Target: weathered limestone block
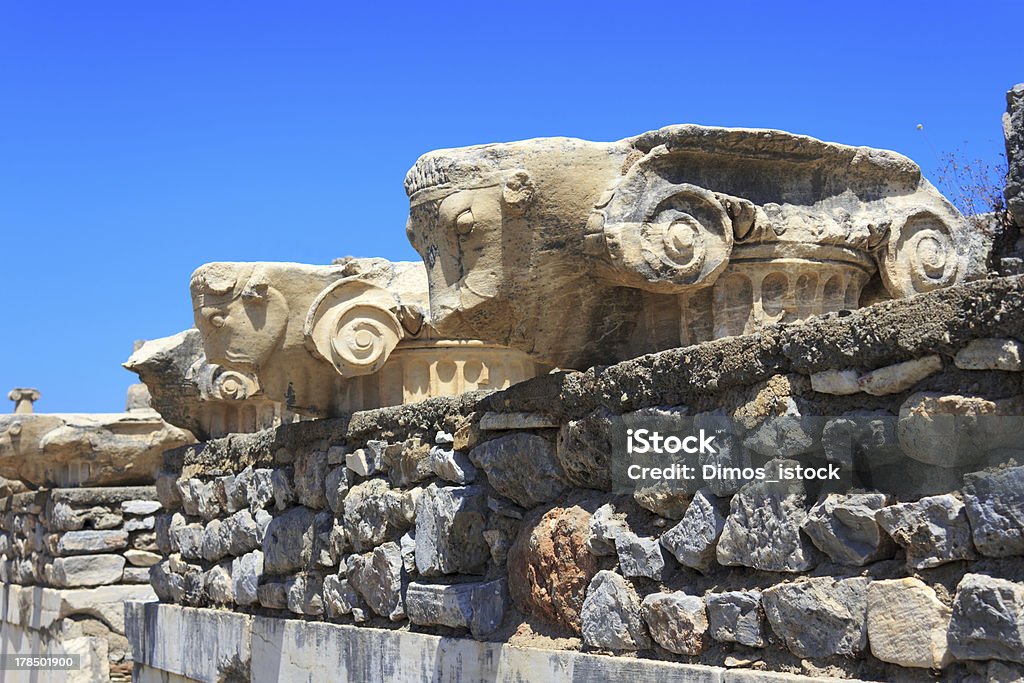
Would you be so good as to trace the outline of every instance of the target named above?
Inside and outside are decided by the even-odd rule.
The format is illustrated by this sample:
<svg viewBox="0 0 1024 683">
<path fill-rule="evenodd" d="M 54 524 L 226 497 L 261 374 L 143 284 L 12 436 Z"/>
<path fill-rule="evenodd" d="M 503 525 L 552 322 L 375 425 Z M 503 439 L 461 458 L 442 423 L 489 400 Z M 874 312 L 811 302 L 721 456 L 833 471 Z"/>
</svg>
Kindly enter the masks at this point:
<svg viewBox="0 0 1024 683">
<path fill-rule="evenodd" d="M 822 431 L 822 448 L 827 461 L 838 464 L 846 471 L 857 469 L 873 470 L 881 466 L 898 463 L 906 457 L 900 449 L 896 433 L 897 417 L 885 411 L 850 411 L 839 417 L 831 419 L 826 422 Z"/>
<path fill-rule="evenodd" d="M 686 125 L 668 127 L 608 144 L 569 139 L 544 139 L 435 151 L 422 156 L 406 176 L 406 189 L 411 201 L 407 234 L 427 266 L 432 321 L 443 334 L 475 337 L 518 348 L 563 368 L 585 368 L 718 337 L 753 332 L 766 323 L 801 321 L 813 315 L 858 307 L 863 288 L 878 278 L 891 296 L 901 297 L 984 275 L 985 243 L 908 159 L 890 152 L 838 145 L 778 131 L 727 129 Z"/>
<path fill-rule="evenodd" d="M 615 542 L 615 547 L 621 573 L 627 577 L 641 577 L 660 580 L 665 563 L 660 544 L 657 538 L 651 537 L 642 537 L 630 531 L 617 535 Z"/>
<path fill-rule="evenodd" d="M 603 556 L 616 555 L 615 541 L 618 536 L 630 532 L 624 516 L 616 514 L 614 506 L 610 503 L 600 506 L 591 516 L 588 524 L 587 547 L 594 555 Z"/>
<path fill-rule="evenodd" d="M 132 532 L 153 530 L 155 527 L 155 517 L 151 516 L 147 516 L 149 517 L 128 519 L 124 521 L 123 530 L 127 532 Z"/>
<path fill-rule="evenodd" d="M 273 494 L 274 508 L 279 511 L 286 510 L 296 502 L 296 498 L 290 477 L 285 469 L 276 469 L 271 472 L 270 481 Z"/>
<path fill-rule="evenodd" d="M 113 554 L 102 554 L 98 555 L 78 555 L 70 557 L 55 558 L 47 568 L 47 582 L 51 585 L 59 587 L 90 587 L 116 583 L 121 580 L 126 562 L 124 556 Z"/>
<path fill-rule="evenodd" d="M 325 451 L 299 452 L 295 457 L 294 472 L 295 495 L 300 505 L 314 509 L 322 509 L 328 506 L 325 494 L 325 481 L 328 467 L 327 460 L 327 455 Z"/>
<path fill-rule="evenodd" d="M 1000 470 L 995 472 L 978 473 L 965 476 L 963 493 L 967 516 L 970 522 L 974 544 L 980 553 L 992 557 L 1006 557 L 1024 554 L 1024 466 Z"/>
<path fill-rule="evenodd" d="M 235 600 L 232 578 L 229 569 L 221 565 L 216 565 L 203 574 L 203 589 L 205 595 L 211 603 L 221 605 L 232 605 Z"/>
<path fill-rule="evenodd" d="M 423 442 L 417 437 L 389 447 L 384 451 L 384 460 L 388 467 L 388 475 L 393 487 L 406 487 L 432 478 L 434 474 L 431 464 L 431 444 Z"/>
<path fill-rule="evenodd" d="M 204 482 L 195 478 L 179 479 L 177 485 L 185 514 L 192 516 L 201 516 L 204 520 L 209 521 L 217 517 L 220 513 L 220 506 L 216 494 L 216 488 L 213 482 Z"/>
<path fill-rule="evenodd" d="M 332 469 L 328 472 L 325 478 L 325 494 L 329 508 L 337 515 L 343 515 L 343 510 L 344 500 L 348 492 L 350 485 L 348 472 L 348 468 L 344 466 L 339 466 Z"/>
<path fill-rule="evenodd" d="M 609 461 L 612 450 L 612 415 L 605 408 L 582 419 L 570 421 L 560 426 L 556 447 L 556 456 L 567 481 L 574 486 L 605 491 L 611 490 L 612 484 Z"/>
<path fill-rule="evenodd" d="M 274 518 L 267 528 L 262 544 L 265 571 L 270 574 L 287 575 L 304 568 L 310 563 L 313 548 L 315 533 L 314 523 L 316 512 L 306 507 L 296 507 Z"/>
<path fill-rule="evenodd" d="M 477 474 L 476 468 L 463 452 L 439 446 L 435 446 L 429 450 L 430 465 L 432 472 L 445 481 L 457 484 L 466 484 L 475 481 Z"/>
<path fill-rule="evenodd" d="M 231 573 L 234 594 L 236 603 L 240 605 L 253 605 L 258 603 L 258 585 L 263 574 L 264 560 L 264 555 L 259 549 L 232 559 Z"/>
<path fill-rule="evenodd" d="M 426 626 L 443 626 L 469 629 L 474 637 L 481 638 L 497 629 L 501 624 L 507 599 L 505 581 L 501 579 L 495 581 L 446 585 L 429 584 L 413 582 L 408 585 L 405 600 L 409 620 L 414 624 Z"/>
<path fill-rule="evenodd" d="M 916 569 L 931 568 L 951 561 L 975 559 L 975 555 L 971 539 L 971 531 L 963 502 L 950 494 L 927 497 L 911 503 L 902 503 L 882 508 L 876 514 L 877 523 L 906 551 L 907 566 Z"/>
<path fill-rule="evenodd" d="M 688 480 L 683 481 L 675 480 L 663 481 L 646 484 L 639 481 L 633 492 L 633 498 L 637 504 L 661 517 L 669 519 L 681 519 L 688 506 L 696 484 Z"/>
<path fill-rule="evenodd" d="M 764 647 L 764 616 L 761 604 L 761 591 L 731 591 L 719 593 L 708 593 L 705 598 L 710 636 L 720 642 L 734 642 L 751 647 Z"/>
<path fill-rule="evenodd" d="M 659 542 L 670 551 L 680 564 L 707 573 L 717 566 L 716 550 L 719 539 L 724 529 L 729 503 L 728 499 L 718 498 L 707 489 L 700 489 L 694 496 L 681 521 L 662 535 Z"/>
<path fill-rule="evenodd" d="M 730 501 L 730 511 L 716 549 L 718 563 L 729 566 L 741 565 L 767 571 L 792 572 L 806 571 L 815 565 L 818 557 L 815 548 L 800 532 L 807 515 L 804 505 L 806 496 L 802 482 L 772 482 L 765 480 L 745 485 Z M 781 466 L 796 466 L 797 462 L 784 460 L 769 462 L 765 469 Z"/>
<path fill-rule="evenodd" d="M 399 621 L 405 618 L 404 588 L 407 578 L 404 572 L 401 550 L 397 543 L 387 542 L 365 555 L 351 555 L 347 560 L 347 577 L 353 586 L 374 612 L 393 621 Z"/>
<path fill-rule="evenodd" d="M 362 610 L 366 605 L 346 577 L 333 574 L 325 577 L 323 581 L 323 599 L 327 617 L 333 619 L 346 615 L 352 614 L 354 610 Z"/>
<path fill-rule="evenodd" d="M 384 463 L 383 459 L 386 442 L 380 441 L 369 441 L 365 446 L 345 455 L 346 467 L 356 474 L 363 477 L 370 476 L 384 469 Z"/>
<path fill-rule="evenodd" d="M 912 395 L 902 404 L 899 415 L 898 434 L 900 446 L 908 456 L 923 463 L 945 467 L 955 467 L 984 463 L 989 453 L 1001 449 L 1020 450 L 1024 434 L 1024 399 L 1018 397 L 994 401 L 982 398 L 924 392 Z"/>
<path fill-rule="evenodd" d="M 955 355 L 954 360 L 956 367 L 968 370 L 984 370 L 1017 371 L 1024 370 L 1024 343 L 1014 339 L 978 339 L 970 342 Z"/>
<path fill-rule="evenodd" d="M 128 544 L 128 533 L 124 530 L 112 530 L 102 531 L 85 530 L 81 531 L 70 531 L 61 535 L 57 545 L 57 552 L 61 555 L 71 555 L 112 552 L 125 548 Z"/>
<path fill-rule="evenodd" d="M 877 369 L 861 376 L 858 380 L 858 385 L 863 392 L 877 396 L 901 393 L 910 389 L 919 382 L 942 369 L 942 359 L 936 355 L 931 355 Z"/>
<path fill-rule="evenodd" d="M 259 604 L 263 607 L 268 609 L 285 610 L 288 608 L 288 580 L 282 579 L 267 581 L 260 582 L 257 588 L 257 593 Z"/>
<path fill-rule="evenodd" d="M 370 479 L 352 487 L 344 499 L 343 512 L 344 524 L 349 540 L 356 551 L 368 550 L 388 540 L 396 540 L 409 525 L 403 510 L 404 497 L 402 493 L 389 487 L 388 482 L 383 479 Z"/>
<path fill-rule="evenodd" d="M 284 403 L 287 410 L 316 417 L 331 417 L 355 411 L 414 402 L 433 396 L 451 396 L 481 388 L 499 388 L 534 376 L 539 368 L 524 355 L 492 344 L 466 341 L 473 337 L 442 338 L 425 319 L 427 287 L 423 265 L 416 263 L 392 263 L 382 259 L 348 259 L 326 267 L 288 263 L 209 263 L 192 274 L 191 285 L 195 322 L 202 336 L 207 362 L 245 375 L 256 375 L 266 397 Z"/>
<path fill-rule="evenodd" d="M 265 508 L 274 498 L 273 470 L 262 468 L 254 469 L 248 467 L 238 476 L 242 481 L 238 482 L 239 486 L 244 484 L 245 498 L 248 502 L 249 509 L 254 513 L 259 509 Z"/>
<path fill-rule="evenodd" d="M 856 578 L 836 580 L 830 577 L 816 577 L 774 586 L 762 591 L 762 600 L 765 612 L 774 632 L 781 637 L 792 652 L 800 657 L 817 658 L 835 655 L 856 656 L 867 647 L 867 590 L 870 579 Z"/>
<path fill-rule="evenodd" d="M 583 642 L 592 647 L 614 650 L 638 650 L 650 648 L 651 643 L 646 626 L 641 616 L 641 602 L 632 587 L 625 579 L 611 571 L 604 570 L 597 572 L 587 589 L 581 612 Z"/>
<path fill-rule="evenodd" d="M 121 509 L 123 513 L 128 515 L 145 516 L 152 515 L 159 511 L 162 507 L 159 501 L 151 500 L 130 500 L 121 502 Z"/>
<path fill-rule="evenodd" d="M 187 559 L 194 560 L 198 560 L 202 555 L 202 548 L 204 536 L 204 529 L 201 524 L 193 523 L 172 528 L 171 533 L 173 540 L 173 545 L 177 547 L 182 556 Z"/>
<path fill-rule="evenodd" d="M 415 536 L 415 561 L 418 572 L 424 576 L 459 573 L 480 573 L 489 556 L 489 549 L 483 535 L 486 522 L 486 495 L 482 488 L 476 486 L 464 487 L 441 487 L 431 484 L 424 491 L 417 502 Z"/>
<path fill-rule="evenodd" d="M 14 481 L 22 481 L 35 486 L 60 487 L 94 487 L 152 483 L 163 462 L 163 451 L 194 442 L 190 433 L 164 422 L 154 410 L 140 410 L 131 412 L 110 414 L 19 414 L 0 415 L 0 477 Z"/>
<path fill-rule="evenodd" d="M 658 645 L 675 654 L 698 655 L 708 646 L 707 628 L 708 622 L 704 601 L 701 597 L 679 591 L 671 593 L 654 593 L 644 598 L 641 606 L 643 618 L 648 627 L 651 637 Z"/>
<path fill-rule="evenodd" d="M 591 515 L 581 507 L 575 506 L 567 508 L 552 508 L 538 518 L 527 520 L 508 554 L 508 573 L 510 594 L 517 607 L 525 613 L 579 633 L 581 629 L 580 615 L 588 586 L 599 569 L 597 558 L 588 550 Z"/>
<path fill-rule="evenodd" d="M 879 527 L 875 514 L 889 502 L 886 495 L 879 493 L 849 494 L 833 494 L 828 495 L 810 509 L 802 528 L 820 550 L 828 555 L 836 563 L 859 566 L 893 556 L 895 549 L 892 539 Z"/>
<path fill-rule="evenodd" d="M 768 457 L 789 457 L 809 452 L 815 449 L 820 440 L 820 434 L 823 424 L 820 418 L 802 415 L 793 399 L 787 399 L 788 406 L 785 414 L 769 416 L 748 434 L 743 441 L 744 446 L 755 452 Z"/>
<path fill-rule="evenodd" d="M 161 554 L 135 549 L 128 549 L 123 554 L 129 564 L 136 567 L 149 567 L 158 563 L 162 558 Z"/>
<path fill-rule="evenodd" d="M 201 548 L 201 554 L 204 559 L 209 562 L 217 562 L 228 554 L 231 542 L 231 538 L 230 529 L 224 527 L 228 526 L 219 519 L 215 519 L 208 523 L 203 532 Z"/>
<path fill-rule="evenodd" d="M 959 660 L 978 660 L 995 659 L 1024 663 L 1024 584 L 978 574 L 968 573 L 959 583 L 954 601 L 948 635 L 949 651 Z"/>
<path fill-rule="evenodd" d="M 491 486 L 500 494 L 528 509 L 553 500 L 565 489 L 564 477 L 555 455 L 555 450 L 546 439 L 532 434 L 514 433 L 485 442 L 469 451 L 469 457 L 473 464 L 485 473 Z"/>
<path fill-rule="evenodd" d="M 850 395 L 863 391 L 858 383 L 859 375 L 856 370 L 848 369 L 841 370 L 831 369 L 810 374 L 811 388 L 816 392 L 834 395 Z"/>
<path fill-rule="evenodd" d="M 938 599 L 933 589 L 916 578 L 874 581 L 867 587 L 867 630 L 872 654 L 883 661 L 909 667 L 940 669 L 951 661 L 947 651 L 947 632 L 951 610 Z"/>
<path fill-rule="evenodd" d="M 324 612 L 323 583 L 324 578 L 321 574 L 303 572 L 286 582 L 287 598 L 287 605 L 290 612 L 310 616 L 321 616 Z"/>
</svg>

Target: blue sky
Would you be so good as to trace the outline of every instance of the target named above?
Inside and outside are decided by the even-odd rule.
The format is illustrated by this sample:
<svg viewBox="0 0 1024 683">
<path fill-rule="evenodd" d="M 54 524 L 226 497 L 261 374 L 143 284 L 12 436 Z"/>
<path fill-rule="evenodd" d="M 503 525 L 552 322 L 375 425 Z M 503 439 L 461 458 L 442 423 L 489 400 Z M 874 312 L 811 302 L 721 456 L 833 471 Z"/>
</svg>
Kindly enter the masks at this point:
<svg viewBox="0 0 1024 683">
<path fill-rule="evenodd" d="M 939 153 L 961 149 L 965 157 L 995 162 L 1003 149 L 1000 121 L 1006 89 L 1024 79 L 1024 58 L 1010 28 L 1024 25 L 1022 2 L 890 2 L 445 3 L 367 3 L 359 7 L 343 2 L 8 2 L 0 15 L 0 242 L 5 288 L 0 339 L 0 389 L 31 385 L 43 391 L 38 411 L 121 411 L 132 375 L 120 367 L 135 340 L 168 335 L 192 325 L 187 283 L 193 268 L 210 260 L 274 260 L 323 263 L 344 255 L 416 259 L 403 234 L 407 207 L 401 180 L 418 155 L 434 148 L 555 135 L 610 141 L 673 123 L 779 128 L 845 143 L 894 149 L 915 159 L 933 179 Z"/>
</svg>

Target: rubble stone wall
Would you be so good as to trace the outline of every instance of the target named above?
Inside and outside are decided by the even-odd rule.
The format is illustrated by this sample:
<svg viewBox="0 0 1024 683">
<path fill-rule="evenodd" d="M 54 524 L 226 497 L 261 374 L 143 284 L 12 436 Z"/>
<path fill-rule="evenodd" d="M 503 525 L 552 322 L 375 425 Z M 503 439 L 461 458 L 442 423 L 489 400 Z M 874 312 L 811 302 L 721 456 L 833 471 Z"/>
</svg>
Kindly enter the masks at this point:
<svg viewBox="0 0 1024 683">
<path fill-rule="evenodd" d="M 156 489 L 164 511 L 155 520 L 156 543 L 167 558 L 152 568 L 151 584 L 162 602 L 248 614 L 470 638 L 484 641 L 722 667 L 876 680 L 924 680 L 940 669 L 947 680 L 1020 675 L 1024 657 L 1024 444 L 1018 425 L 1024 393 L 1024 277 L 977 282 L 737 337 L 667 351 L 588 371 L 546 375 L 494 394 L 471 394 L 228 437 L 168 451 Z M 849 475 L 840 489 L 809 482 L 718 482 L 696 490 L 659 483 L 624 492 L 616 486 L 615 442 L 632 420 L 665 414 L 729 418 L 718 466 L 833 465 Z"/>
<path fill-rule="evenodd" d="M 155 515 L 160 509 L 153 486 L 45 489 L 14 494 L 0 500 L 0 580 L 3 653 L 28 655 L 74 653 L 82 655 L 81 670 L 48 672 L 49 680 L 129 680 L 133 666 L 125 630 L 123 605 L 126 600 L 152 600 L 154 595 L 149 583 L 149 567 L 161 559 L 155 540 Z M 17 676 L 40 676 L 40 672 L 10 671 L 4 680 L 19 680 Z"/>
</svg>

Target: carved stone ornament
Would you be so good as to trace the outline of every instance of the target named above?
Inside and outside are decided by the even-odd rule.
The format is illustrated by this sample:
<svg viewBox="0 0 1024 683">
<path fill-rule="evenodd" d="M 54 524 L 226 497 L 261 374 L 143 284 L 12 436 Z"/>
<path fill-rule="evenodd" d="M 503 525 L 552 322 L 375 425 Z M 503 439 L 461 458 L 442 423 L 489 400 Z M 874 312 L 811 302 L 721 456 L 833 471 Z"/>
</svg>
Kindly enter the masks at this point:
<svg viewBox="0 0 1024 683">
<path fill-rule="evenodd" d="M 427 266 L 432 324 L 444 335 L 476 338 L 513 347 L 560 367 L 582 368 L 719 337 L 755 332 L 764 324 L 799 322 L 809 317 L 927 291 L 984 275 L 985 241 L 931 185 L 912 161 L 894 152 L 830 143 L 779 131 L 679 125 L 610 143 L 554 138 L 435 151 L 420 157 L 405 179 L 410 206 L 407 234 Z"/>
<path fill-rule="evenodd" d="M 525 354 L 490 343 L 438 336 L 425 320 L 427 286 L 424 267 L 419 263 L 393 263 L 383 259 L 350 259 L 327 267 L 285 263 L 210 263 L 193 273 L 191 285 L 196 325 L 201 334 L 210 377 L 203 381 L 205 399 L 228 394 L 251 396 L 259 392 L 293 412 L 318 418 L 487 388 L 501 388 L 536 375 L 542 369 Z"/>
</svg>

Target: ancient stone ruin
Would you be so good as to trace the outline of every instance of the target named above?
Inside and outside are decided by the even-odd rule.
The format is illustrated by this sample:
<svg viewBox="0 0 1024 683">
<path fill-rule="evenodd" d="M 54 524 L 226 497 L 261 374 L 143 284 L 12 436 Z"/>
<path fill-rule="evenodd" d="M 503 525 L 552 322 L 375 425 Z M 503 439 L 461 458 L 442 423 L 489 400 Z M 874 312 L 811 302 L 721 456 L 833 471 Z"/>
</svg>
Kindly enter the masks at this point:
<svg viewBox="0 0 1024 683">
<path fill-rule="evenodd" d="M 0 418 L 0 473 L 8 479 L 3 521 L 4 645 L 11 651 L 88 652 L 97 677 L 133 671 L 134 681 L 420 680 L 585 681 L 1021 680 L 1024 661 L 1024 276 L 1012 273 L 1017 253 L 1022 99 L 1012 90 L 1006 130 L 1010 162 L 1007 232 L 993 235 L 967 220 L 901 155 L 771 131 L 672 126 L 609 144 L 557 138 L 429 152 L 408 173 L 409 235 L 424 264 L 353 258 L 323 266 L 280 263 L 214 263 L 199 267 L 190 280 L 196 329 L 141 345 L 126 364 L 150 388 L 124 416 L 51 416 L 29 412 L 39 393 L 15 389 L 16 412 Z M 659 430 L 694 448 L 653 453 L 635 445 Z M 112 608 L 106 589 L 153 590 Z"/>
</svg>

